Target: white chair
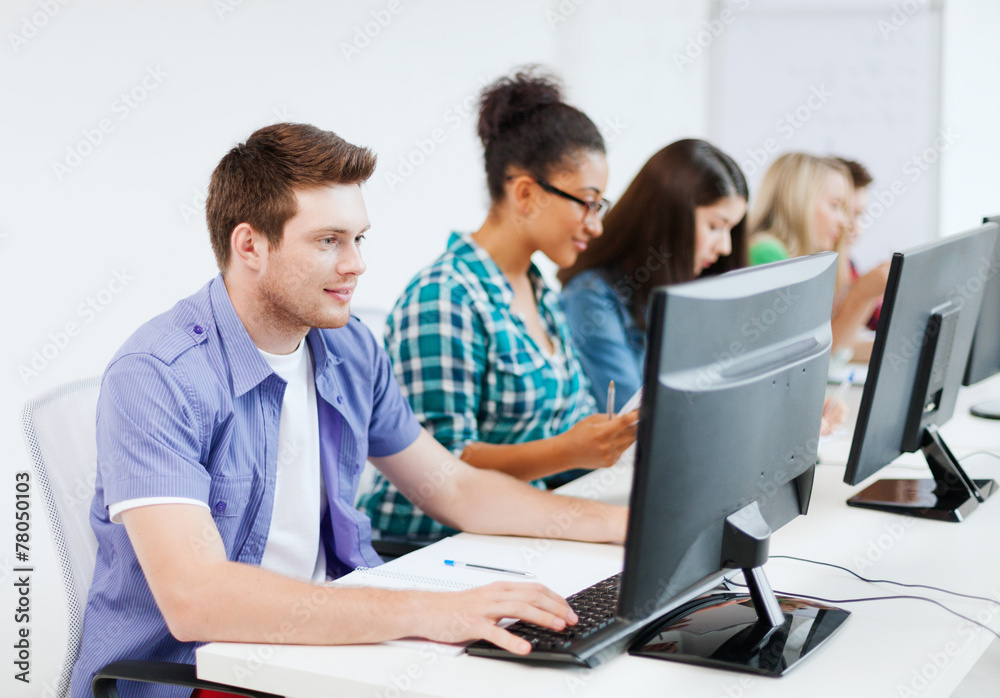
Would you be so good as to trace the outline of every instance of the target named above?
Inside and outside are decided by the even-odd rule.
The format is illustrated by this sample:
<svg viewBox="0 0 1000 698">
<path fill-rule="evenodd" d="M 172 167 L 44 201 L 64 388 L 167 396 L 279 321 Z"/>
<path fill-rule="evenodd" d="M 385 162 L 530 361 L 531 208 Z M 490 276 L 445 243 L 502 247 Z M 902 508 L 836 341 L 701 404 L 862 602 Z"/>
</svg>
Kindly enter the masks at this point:
<svg viewBox="0 0 1000 698">
<path fill-rule="evenodd" d="M 89 521 L 89 512 L 95 489 L 97 456 L 96 443 L 96 411 L 100 382 L 99 377 L 90 377 L 60 386 L 27 403 L 22 411 L 21 422 L 36 481 L 42 494 L 61 567 L 67 604 L 68 626 L 65 660 L 56 687 L 56 698 L 68 697 L 71 674 L 80 649 L 84 612 L 96 562 L 97 542 Z M 274 695 L 197 680 L 194 665 L 127 660 L 106 665 L 95 678 L 92 689 L 95 698 L 117 698 L 116 680 L 120 679 L 210 689 L 260 698 L 275 698 Z"/>
</svg>

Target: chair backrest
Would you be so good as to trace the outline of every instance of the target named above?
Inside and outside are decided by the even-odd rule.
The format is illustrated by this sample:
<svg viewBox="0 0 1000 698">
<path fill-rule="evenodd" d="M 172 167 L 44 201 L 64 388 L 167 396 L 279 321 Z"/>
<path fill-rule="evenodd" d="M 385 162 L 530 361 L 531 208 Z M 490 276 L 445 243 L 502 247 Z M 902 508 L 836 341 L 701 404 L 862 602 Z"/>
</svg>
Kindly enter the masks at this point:
<svg viewBox="0 0 1000 698">
<path fill-rule="evenodd" d="M 100 382 L 100 377 L 91 377 L 59 386 L 26 404 L 21 413 L 22 427 L 31 459 L 35 478 L 44 500 L 57 553 L 60 561 L 67 603 L 68 626 L 66 655 L 57 684 L 57 697 L 68 696 L 72 668 L 80 649 L 83 615 L 96 561 L 97 541 L 89 522 L 89 510 L 94 495 L 97 463 L 96 442 L 96 411 Z"/>
</svg>

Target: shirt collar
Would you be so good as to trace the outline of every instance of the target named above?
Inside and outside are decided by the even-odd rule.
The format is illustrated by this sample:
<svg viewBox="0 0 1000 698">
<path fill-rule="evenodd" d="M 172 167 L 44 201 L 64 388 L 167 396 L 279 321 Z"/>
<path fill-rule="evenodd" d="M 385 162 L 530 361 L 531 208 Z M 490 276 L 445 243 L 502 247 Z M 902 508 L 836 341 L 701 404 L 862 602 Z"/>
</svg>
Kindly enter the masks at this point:
<svg viewBox="0 0 1000 698">
<path fill-rule="evenodd" d="M 235 394 L 237 398 L 252 389 L 274 372 L 261 355 L 236 312 L 221 274 L 210 282 L 210 299 L 212 310 L 222 343 L 229 360 Z M 329 351 L 322 333 L 314 327 L 307 335 L 316 373 L 323 373 L 328 365 L 342 364 L 342 358 Z"/>
<path fill-rule="evenodd" d="M 454 254 L 456 258 L 465 261 L 478 277 L 494 305 L 510 307 L 515 297 L 509 281 L 486 250 L 479 245 L 470 235 L 451 232 L 448 243 L 448 250 Z M 548 287 L 536 265 L 532 261 L 527 272 L 538 303 L 542 302 Z"/>
<path fill-rule="evenodd" d="M 236 312 L 221 274 L 210 283 L 210 300 L 215 321 L 224 350 L 227 355 L 236 398 L 241 396 L 258 385 L 274 372 L 260 354 Z"/>
</svg>

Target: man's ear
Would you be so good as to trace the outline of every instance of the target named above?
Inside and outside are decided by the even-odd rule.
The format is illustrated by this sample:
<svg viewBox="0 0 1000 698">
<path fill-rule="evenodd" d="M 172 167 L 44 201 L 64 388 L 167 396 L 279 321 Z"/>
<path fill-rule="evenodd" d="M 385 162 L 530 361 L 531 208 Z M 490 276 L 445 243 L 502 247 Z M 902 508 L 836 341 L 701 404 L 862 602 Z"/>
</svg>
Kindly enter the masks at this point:
<svg viewBox="0 0 1000 698">
<path fill-rule="evenodd" d="M 247 223 L 241 223 L 234 228 L 231 237 L 231 247 L 232 261 L 242 265 L 253 271 L 260 271 L 266 262 L 269 248 L 266 237 Z"/>
</svg>

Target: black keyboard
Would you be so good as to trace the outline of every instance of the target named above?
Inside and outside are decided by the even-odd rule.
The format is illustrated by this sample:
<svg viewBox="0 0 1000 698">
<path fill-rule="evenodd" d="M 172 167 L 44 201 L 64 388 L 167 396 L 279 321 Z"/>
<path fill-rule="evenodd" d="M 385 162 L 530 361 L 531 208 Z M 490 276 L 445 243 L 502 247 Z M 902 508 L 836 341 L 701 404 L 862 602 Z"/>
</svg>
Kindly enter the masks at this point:
<svg viewBox="0 0 1000 698">
<path fill-rule="evenodd" d="M 487 641 L 481 640 L 469 646 L 466 651 L 472 655 L 524 661 L 569 663 L 592 667 L 611 657 L 621 653 L 631 637 L 641 629 L 642 624 L 629 622 L 615 617 L 621 572 L 571 596 L 566 600 L 579 617 L 578 624 L 556 631 L 520 620 L 505 629 L 531 642 L 532 650 L 528 655 L 517 655 L 502 649 Z"/>
</svg>

